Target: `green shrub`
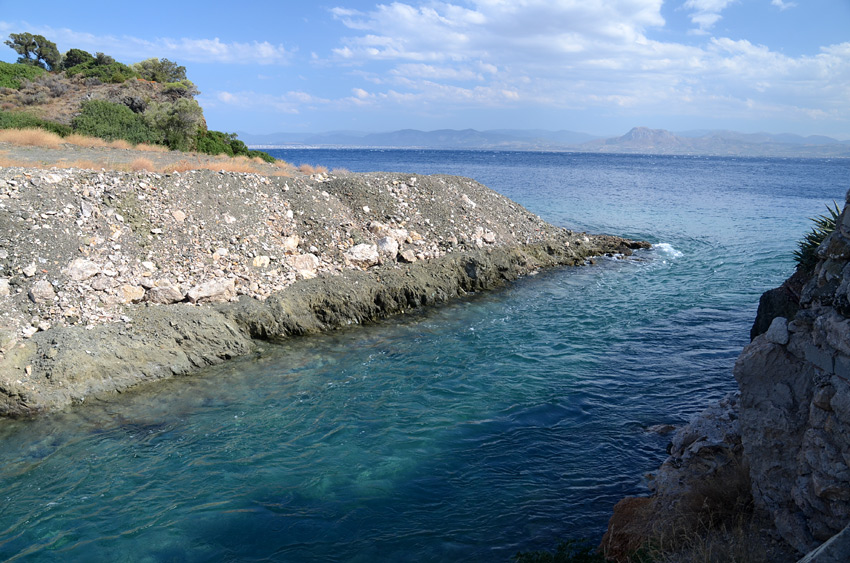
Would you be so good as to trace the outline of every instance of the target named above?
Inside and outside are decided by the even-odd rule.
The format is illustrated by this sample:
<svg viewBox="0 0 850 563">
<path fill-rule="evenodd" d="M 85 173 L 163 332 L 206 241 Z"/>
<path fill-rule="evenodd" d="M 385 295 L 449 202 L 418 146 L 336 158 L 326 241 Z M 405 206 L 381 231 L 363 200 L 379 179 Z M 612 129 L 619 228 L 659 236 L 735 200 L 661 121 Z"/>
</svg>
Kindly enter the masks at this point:
<svg viewBox="0 0 850 563">
<path fill-rule="evenodd" d="M 247 156 L 251 158 L 258 157 L 265 161 L 265 162 L 272 163 L 276 161 L 276 159 L 267 153 L 262 151 L 254 150 L 248 150 Z"/>
<path fill-rule="evenodd" d="M 73 121 L 73 128 L 77 133 L 109 140 L 122 139 L 135 144 L 142 143 L 151 143 L 159 140 L 159 136 L 148 123 L 142 115 L 135 113 L 126 106 L 101 100 L 89 100 L 81 105 L 81 112 Z"/>
<path fill-rule="evenodd" d="M 21 89 L 23 80 L 33 80 L 46 73 L 46 70 L 38 66 L 23 64 L 12 64 L 0 61 L 0 87 L 16 89 Z"/>
<path fill-rule="evenodd" d="M 50 131 L 64 137 L 74 132 L 71 127 L 61 124 L 45 120 L 28 113 L 4 111 L 0 110 L 0 129 L 11 129 L 40 128 Z"/>
<path fill-rule="evenodd" d="M 177 83 L 186 80 L 186 68 L 176 63 L 164 58 L 161 60 L 157 58 L 151 58 L 132 65 L 133 69 L 138 73 L 140 77 L 146 80 L 162 83 Z"/>
<path fill-rule="evenodd" d="M 96 78 L 105 83 L 121 83 L 127 80 L 138 77 L 138 74 L 128 66 L 118 62 L 113 61 L 106 64 L 99 64 L 98 59 L 94 59 L 85 63 L 76 65 L 66 70 L 66 76 L 72 76 L 79 75 L 85 78 Z M 105 55 L 101 60 L 106 61 L 112 58 Z"/>
<path fill-rule="evenodd" d="M 75 66 L 84 64 L 95 61 L 95 57 L 83 50 L 74 48 L 66 52 L 62 60 L 61 66 L 64 71 Z"/>
<path fill-rule="evenodd" d="M 186 151 L 195 148 L 196 141 L 199 133 L 203 126 L 203 114 L 202 110 L 196 101 L 191 99 L 182 98 L 172 102 L 152 103 L 144 113 L 144 118 L 148 125 L 158 136 L 157 141 L 174 150 Z"/>
<path fill-rule="evenodd" d="M 196 141 L 196 150 L 203 153 L 216 155 L 217 154 L 225 154 L 229 156 L 246 156 L 250 158 L 258 157 L 265 161 L 270 163 L 275 162 L 275 158 L 265 152 L 248 149 L 244 142 L 237 139 L 236 133 L 224 133 L 219 131 L 207 130 L 198 134 Z"/>
<path fill-rule="evenodd" d="M 797 264 L 797 269 L 807 273 L 809 273 L 813 271 L 818 261 L 817 250 L 823 241 L 835 230 L 840 213 L 837 203 L 833 202 L 833 208 L 827 207 L 829 215 L 822 215 L 810 219 L 814 222 L 814 226 L 810 232 L 806 234 L 802 240 L 798 241 L 798 249 L 794 253 L 794 257 Z"/>
</svg>

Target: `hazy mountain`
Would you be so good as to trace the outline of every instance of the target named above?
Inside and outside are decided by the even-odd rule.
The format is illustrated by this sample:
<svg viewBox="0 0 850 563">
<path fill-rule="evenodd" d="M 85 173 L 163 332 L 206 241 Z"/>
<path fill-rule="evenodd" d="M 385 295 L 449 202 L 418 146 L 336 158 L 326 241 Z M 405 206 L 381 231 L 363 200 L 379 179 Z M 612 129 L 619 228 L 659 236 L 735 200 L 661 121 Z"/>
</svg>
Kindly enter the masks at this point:
<svg viewBox="0 0 850 563">
<path fill-rule="evenodd" d="M 505 129 L 481 131 L 472 129 L 458 130 L 448 129 L 429 131 L 410 129 L 379 133 L 371 133 L 356 131 L 334 131 L 314 134 L 302 133 L 279 133 L 263 135 L 240 133 L 239 138 L 251 146 L 262 147 L 286 146 L 291 147 L 348 147 L 504 150 L 528 150 L 621 153 L 741 156 L 820 157 L 850 157 L 850 141 L 841 141 L 825 136 L 803 136 L 791 134 L 745 133 L 723 130 L 695 130 L 674 133 L 666 130 L 635 127 L 622 136 L 607 138 L 565 130 L 558 131 Z"/>
</svg>

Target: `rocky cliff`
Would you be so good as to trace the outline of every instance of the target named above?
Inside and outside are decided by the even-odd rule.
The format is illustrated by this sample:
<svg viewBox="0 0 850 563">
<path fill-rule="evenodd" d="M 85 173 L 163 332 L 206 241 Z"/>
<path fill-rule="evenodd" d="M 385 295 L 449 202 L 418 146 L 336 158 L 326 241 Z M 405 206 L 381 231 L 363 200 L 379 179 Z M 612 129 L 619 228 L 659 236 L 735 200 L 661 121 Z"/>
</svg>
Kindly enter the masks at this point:
<svg viewBox="0 0 850 563">
<path fill-rule="evenodd" d="M 845 206 L 835 230 L 818 248 L 818 261 L 812 273 L 797 272 L 778 289 L 769 291 L 762 297 L 750 344 L 741 353 L 733 369 L 740 392 L 711 407 L 675 433 L 670 446 L 670 457 L 650 480 L 652 497 L 625 499 L 616 507 L 602 546 L 609 556 L 622 561 L 639 546 L 675 535 L 709 534 L 714 512 L 736 504 L 741 512 L 750 512 L 766 518 L 776 535 L 802 555 L 824 544 L 811 561 L 850 561 L 846 528 L 850 522 L 850 206 Z M 742 560 L 777 561 L 780 557 L 763 552 L 756 557 L 751 554 Z M 795 560 L 792 553 L 784 560 Z"/>
</svg>

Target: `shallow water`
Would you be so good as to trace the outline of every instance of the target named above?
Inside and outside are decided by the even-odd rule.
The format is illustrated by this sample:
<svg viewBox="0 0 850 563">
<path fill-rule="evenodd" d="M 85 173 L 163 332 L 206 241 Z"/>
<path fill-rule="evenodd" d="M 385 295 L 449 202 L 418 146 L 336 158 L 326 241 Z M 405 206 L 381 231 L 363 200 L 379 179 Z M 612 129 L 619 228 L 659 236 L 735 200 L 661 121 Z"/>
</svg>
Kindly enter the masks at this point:
<svg viewBox="0 0 850 563">
<path fill-rule="evenodd" d="M 832 200 L 843 201 L 850 173 L 848 161 L 653 157 L 480 152 L 339 150 L 280 153 L 286 160 L 365 170 L 454 173 L 474 177 L 558 225 L 648 239 L 656 248 L 627 260 L 601 260 L 596 266 L 549 271 L 520 281 L 505 290 L 367 327 L 270 346 L 253 357 L 31 422 L 7 421 L 0 425 L 0 558 L 54 561 L 241 561 L 508 560 L 517 550 L 550 548 L 562 537 L 600 538 L 614 503 L 624 495 L 645 493 L 642 477 L 664 458 L 665 438 L 645 431 L 651 424 L 680 422 L 735 387 L 730 368 L 747 339 L 759 294 L 791 274 L 794 243 Z"/>
</svg>

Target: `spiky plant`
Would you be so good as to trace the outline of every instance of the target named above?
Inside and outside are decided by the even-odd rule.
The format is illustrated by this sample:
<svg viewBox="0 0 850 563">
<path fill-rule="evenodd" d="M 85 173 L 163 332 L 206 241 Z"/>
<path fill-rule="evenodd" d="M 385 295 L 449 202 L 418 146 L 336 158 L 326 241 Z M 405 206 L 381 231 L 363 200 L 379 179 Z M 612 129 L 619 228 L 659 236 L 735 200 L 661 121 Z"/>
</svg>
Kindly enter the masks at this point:
<svg viewBox="0 0 850 563">
<path fill-rule="evenodd" d="M 812 218 L 814 225 L 809 233 L 806 234 L 802 240 L 798 241 L 798 248 L 794 253 L 794 257 L 797 264 L 797 269 L 808 273 L 813 271 L 818 261 L 817 250 L 823 241 L 835 230 L 840 213 L 837 203 L 833 200 L 833 207 L 827 205 L 828 215 L 822 215 Z"/>
</svg>

